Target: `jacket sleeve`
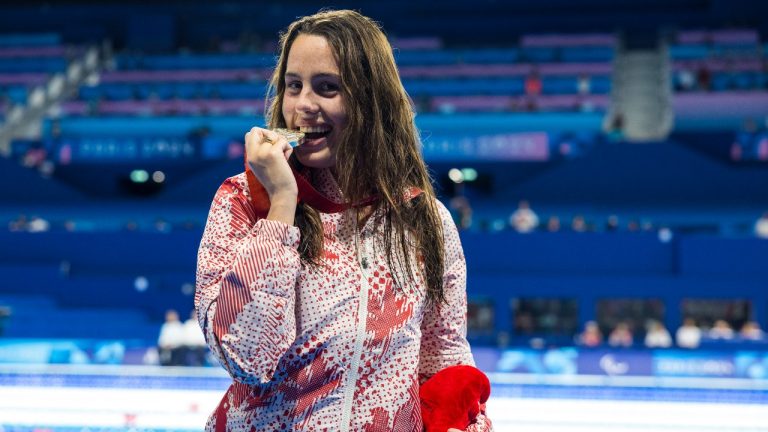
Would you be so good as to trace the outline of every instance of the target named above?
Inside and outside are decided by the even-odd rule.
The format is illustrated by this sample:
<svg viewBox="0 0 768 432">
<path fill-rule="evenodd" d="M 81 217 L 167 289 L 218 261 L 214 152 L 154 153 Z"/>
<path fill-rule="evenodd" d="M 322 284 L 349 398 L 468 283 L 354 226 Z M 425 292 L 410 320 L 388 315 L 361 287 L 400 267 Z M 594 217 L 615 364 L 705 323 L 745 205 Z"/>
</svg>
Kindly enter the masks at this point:
<svg viewBox="0 0 768 432">
<path fill-rule="evenodd" d="M 422 334 L 419 369 L 420 379 L 422 383 L 436 373 L 444 368 L 461 364 L 475 366 L 466 334 L 467 319 L 466 270 L 466 263 L 457 228 L 448 210 L 438 201 L 438 205 L 443 224 L 445 255 L 445 271 L 443 281 L 443 287 L 447 303 L 436 305 L 430 310 L 426 311 L 421 326 Z M 493 432 L 493 426 L 483 406 L 480 412 L 464 432 Z"/>
<path fill-rule="evenodd" d="M 215 195 L 198 252 L 195 301 L 197 315 L 208 345 L 224 367 L 235 380 L 247 384 L 267 383 L 272 379 L 279 360 L 296 338 L 295 306 L 295 286 L 300 267 L 300 259 L 297 250 L 299 239 L 299 228 L 264 219 L 257 220 L 244 193 L 247 186 L 234 177 L 224 182 Z"/>
<path fill-rule="evenodd" d="M 487 417 L 484 408 L 477 416 L 472 424 L 469 425 L 465 431 L 466 432 L 490 432 L 494 431 L 491 420 Z"/>
<path fill-rule="evenodd" d="M 421 325 L 422 333 L 419 366 L 419 374 L 421 383 L 444 368 L 461 364 L 474 366 L 474 362 L 466 336 L 467 303 L 466 292 L 466 264 L 457 229 L 447 209 L 438 201 L 438 205 L 443 225 L 445 252 L 445 271 L 443 281 L 443 289 L 447 303 L 436 304 L 426 311 Z"/>
</svg>

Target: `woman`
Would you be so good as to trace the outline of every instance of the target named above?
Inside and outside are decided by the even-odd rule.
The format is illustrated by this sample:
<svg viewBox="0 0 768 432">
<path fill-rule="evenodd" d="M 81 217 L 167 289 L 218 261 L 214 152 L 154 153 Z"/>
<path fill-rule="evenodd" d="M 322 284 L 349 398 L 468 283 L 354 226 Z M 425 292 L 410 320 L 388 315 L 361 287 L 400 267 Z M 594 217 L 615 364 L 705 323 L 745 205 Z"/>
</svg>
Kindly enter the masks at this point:
<svg viewBox="0 0 768 432">
<path fill-rule="evenodd" d="M 297 20 L 282 34 L 280 58 L 272 78 L 271 103 L 267 114 L 269 127 L 304 131 L 304 143 L 293 149 L 281 134 L 254 127 L 245 137 L 248 172 L 226 180 L 215 195 L 199 252 L 195 306 L 210 348 L 235 380 L 207 424 L 207 430 L 422 431 L 419 397 L 419 384 L 445 367 L 474 363 L 465 336 L 466 318 L 465 263 L 458 235 L 448 211 L 437 201 L 421 156 L 410 103 L 399 79 L 391 48 L 377 24 L 353 11 L 329 11 Z M 318 210 L 299 192 L 305 179 L 330 205 Z M 490 424 L 481 413 L 468 430 L 489 430 Z M 268 196 L 268 207 L 258 205 Z"/>
</svg>

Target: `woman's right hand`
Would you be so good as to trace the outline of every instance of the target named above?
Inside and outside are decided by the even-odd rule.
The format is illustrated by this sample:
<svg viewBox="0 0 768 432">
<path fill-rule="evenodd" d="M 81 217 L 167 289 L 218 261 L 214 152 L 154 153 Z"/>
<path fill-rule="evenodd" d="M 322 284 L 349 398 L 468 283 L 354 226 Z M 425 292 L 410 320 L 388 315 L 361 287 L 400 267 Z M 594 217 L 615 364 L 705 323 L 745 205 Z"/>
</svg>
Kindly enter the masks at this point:
<svg viewBox="0 0 768 432">
<path fill-rule="evenodd" d="M 292 171 L 287 161 L 293 150 L 286 138 L 276 132 L 254 126 L 245 136 L 245 148 L 248 164 L 251 170 L 268 193 L 270 200 L 270 209 L 267 219 L 278 220 L 292 225 L 297 202 L 298 190 L 297 184 Z"/>
</svg>

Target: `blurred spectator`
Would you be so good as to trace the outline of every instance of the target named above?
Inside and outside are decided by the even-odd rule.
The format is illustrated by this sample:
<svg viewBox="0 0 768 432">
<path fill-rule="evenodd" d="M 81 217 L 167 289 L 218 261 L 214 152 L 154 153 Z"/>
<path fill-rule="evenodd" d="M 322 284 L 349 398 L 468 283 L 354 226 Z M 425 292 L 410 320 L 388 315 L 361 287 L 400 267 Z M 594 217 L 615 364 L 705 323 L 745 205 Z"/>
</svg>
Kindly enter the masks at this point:
<svg viewBox="0 0 768 432">
<path fill-rule="evenodd" d="M 459 229 L 466 229 L 471 228 L 473 211 L 468 199 L 464 196 L 459 194 L 453 197 L 452 197 L 449 203 L 449 207 L 450 211 L 453 216 L 454 221 Z"/>
<path fill-rule="evenodd" d="M 590 347 L 595 347 L 601 345 L 603 341 L 603 337 L 602 333 L 599 328 L 598 324 L 594 321 L 589 321 L 585 323 L 584 330 L 578 337 L 577 343 L 580 345 Z"/>
<path fill-rule="evenodd" d="M 651 348 L 669 348 L 672 344 L 672 339 L 670 334 L 663 324 L 656 320 L 652 320 L 648 323 L 648 327 L 644 342 L 646 347 Z"/>
<path fill-rule="evenodd" d="M 722 339 L 729 340 L 734 338 L 734 332 L 730 325 L 727 321 L 723 320 L 716 320 L 713 326 L 706 335 L 712 339 Z"/>
<path fill-rule="evenodd" d="M 542 81 L 537 69 L 534 68 L 529 74 L 526 78 L 524 84 L 525 88 L 525 92 L 529 99 L 535 98 L 541 94 L 542 90 Z"/>
<path fill-rule="evenodd" d="M 571 225 L 571 229 L 576 232 L 586 232 L 587 230 L 587 225 L 585 220 L 583 216 L 581 215 L 575 215 L 572 221 Z"/>
<path fill-rule="evenodd" d="M 31 146 L 23 156 L 22 161 L 22 165 L 29 168 L 36 168 L 40 167 L 47 157 L 47 151 L 43 148 L 41 143 L 37 142 Z"/>
<path fill-rule="evenodd" d="M 731 146 L 730 151 L 730 156 L 731 160 L 735 161 L 739 161 L 742 159 L 743 153 L 742 145 L 738 142 L 734 142 Z"/>
<path fill-rule="evenodd" d="M 671 241 L 673 237 L 673 233 L 672 230 L 667 227 L 661 227 L 658 231 L 658 235 L 659 241 L 664 242 L 662 243 L 667 243 Z"/>
<path fill-rule="evenodd" d="M 187 366 L 204 366 L 206 363 L 205 359 L 207 351 L 206 342 L 200 326 L 197 320 L 195 311 L 193 310 L 188 319 L 184 322 L 183 327 L 184 345 L 186 348 L 186 357 L 184 363 Z"/>
<path fill-rule="evenodd" d="M 556 232 L 560 231 L 561 227 L 559 216 L 553 215 L 551 216 L 550 216 L 547 222 L 547 231 L 552 232 Z"/>
<path fill-rule="evenodd" d="M 14 232 L 20 232 L 27 231 L 29 222 L 27 216 L 24 214 L 20 214 L 16 219 L 9 222 L 8 227 L 9 231 Z"/>
<path fill-rule="evenodd" d="M 768 212 L 765 212 L 756 222 L 754 226 L 754 232 L 757 237 L 761 238 L 768 239 Z"/>
<path fill-rule="evenodd" d="M 68 232 L 73 232 L 77 230 L 77 225 L 75 221 L 70 219 L 68 219 L 64 221 L 63 226 L 64 230 Z"/>
<path fill-rule="evenodd" d="M 698 347 L 700 343 L 702 333 L 700 329 L 692 318 L 686 318 L 682 326 L 676 331 L 676 341 L 678 346 L 682 348 L 694 349 Z"/>
<path fill-rule="evenodd" d="M 539 219 L 537 215 L 530 207 L 529 203 L 525 200 L 521 200 L 516 211 L 510 216 L 510 224 L 518 233 L 529 233 L 535 230 L 539 224 Z"/>
<path fill-rule="evenodd" d="M 590 76 L 585 74 L 581 74 L 578 78 L 577 85 L 578 94 L 583 96 L 588 95 L 591 91 L 591 81 Z"/>
<path fill-rule="evenodd" d="M 534 332 L 535 326 L 533 317 L 530 313 L 526 312 L 521 312 L 515 315 L 515 324 L 514 328 L 516 333 L 521 334 L 529 335 Z"/>
<path fill-rule="evenodd" d="M 540 94 L 541 96 L 543 84 L 537 68 L 535 66 L 526 77 L 524 82 L 525 98 L 525 110 L 531 112 L 537 111 L 537 99 Z"/>
<path fill-rule="evenodd" d="M 169 233 L 171 230 L 171 224 L 166 221 L 162 218 L 157 218 L 154 223 L 154 227 L 155 231 L 162 233 Z"/>
<path fill-rule="evenodd" d="M 186 220 L 181 223 L 180 229 L 181 228 L 182 230 L 189 231 L 196 230 L 198 227 L 195 221 L 193 220 Z"/>
<path fill-rule="evenodd" d="M 158 341 L 158 346 L 160 358 L 160 364 L 166 366 L 178 366 L 183 365 L 184 360 L 183 356 L 184 352 L 185 336 L 184 325 L 180 322 L 178 314 L 175 310 L 167 310 L 165 318 L 165 323 L 162 325 Z"/>
<path fill-rule="evenodd" d="M 630 232 L 636 232 L 640 230 L 640 225 L 638 221 L 636 220 L 630 220 L 627 224 L 627 230 Z"/>
<path fill-rule="evenodd" d="M 677 89 L 685 92 L 690 91 L 693 89 L 696 83 L 696 79 L 694 75 L 688 68 L 683 68 L 678 71 L 678 78 L 677 82 L 678 84 Z"/>
<path fill-rule="evenodd" d="M 607 139 L 611 142 L 618 142 L 623 141 L 624 137 L 624 114 L 620 113 L 615 114 L 607 131 Z"/>
<path fill-rule="evenodd" d="M 633 344 L 633 336 L 630 329 L 628 324 L 624 322 L 619 322 L 609 335 L 608 340 L 608 344 L 613 347 L 631 347 Z"/>
<path fill-rule="evenodd" d="M 484 332 L 492 332 L 494 321 L 493 303 L 475 300 L 470 299 L 468 303 L 467 318 L 467 325 L 470 330 Z"/>
<path fill-rule="evenodd" d="M 710 91 L 711 87 L 711 73 L 705 63 L 701 63 L 697 71 L 696 75 L 696 79 L 699 89 L 705 91 Z"/>
<path fill-rule="evenodd" d="M 28 231 L 32 233 L 47 232 L 50 228 L 50 223 L 46 220 L 38 216 L 32 216 L 29 222 L 27 227 Z"/>
<path fill-rule="evenodd" d="M 617 231 L 619 227 L 619 220 L 617 215 L 610 215 L 607 220 L 606 225 L 606 231 L 611 232 Z"/>
<path fill-rule="evenodd" d="M 11 317 L 12 312 L 10 307 L 0 305 L 0 337 L 2 337 L 4 330 L 6 320 L 10 315 Z"/>
<path fill-rule="evenodd" d="M 757 155 L 757 159 L 760 161 L 768 161 L 768 136 L 764 133 L 758 137 L 757 147 L 756 151 Z"/>
<path fill-rule="evenodd" d="M 764 333 L 757 322 L 753 321 L 747 321 L 742 327 L 740 333 L 740 337 L 747 340 L 762 340 L 764 337 Z"/>
</svg>

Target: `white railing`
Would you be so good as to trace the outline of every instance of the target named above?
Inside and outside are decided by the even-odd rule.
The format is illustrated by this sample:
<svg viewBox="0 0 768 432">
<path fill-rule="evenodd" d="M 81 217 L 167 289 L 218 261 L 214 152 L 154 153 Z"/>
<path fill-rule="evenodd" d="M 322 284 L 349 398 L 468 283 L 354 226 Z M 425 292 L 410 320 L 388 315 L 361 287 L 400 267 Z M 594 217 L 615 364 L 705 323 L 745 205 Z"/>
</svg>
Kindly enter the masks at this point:
<svg viewBox="0 0 768 432">
<path fill-rule="evenodd" d="M 42 123 L 48 110 L 63 100 L 70 94 L 77 90 L 81 84 L 93 74 L 98 74 L 101 69 L 111 58 L 111 50 L 109 42 L 105 41 L 101 46 L 91 46 L 81 58 L 70 62 L 65 72 L 56 74 L 48 80 L 45 84 L 35 87 L 29 94 L 26 105 L 16 105 L 9 111 L 4 124 L 0 125 L 0 155 L 6 157 L 11 155 L 11 144 L 14 139 L 40 139 L 42 130 Z"/>
</svg>

